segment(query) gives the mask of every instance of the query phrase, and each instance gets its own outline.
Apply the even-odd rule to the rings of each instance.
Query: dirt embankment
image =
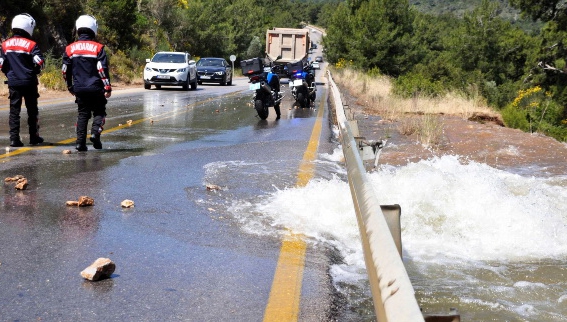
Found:
[[[418,140],[416,135],[400,135],[400,121],[391,121],[382,119],[379,115],[373,115],[352,96],[346,90],[341,89],[347,103],[355,112],[355,117],[358,121],[361,135],[369,139],[387,139],[388,142],[380,157],[380,164],[399,165],[445,155],[460,155],[465,163],[469,160],[487,164],[495,168],[509,170],[526,175],[546,177],[567,174],[567,144],[537,133],[529,134],[516,129],[507,128],[491,120],[478,119],[473,121],[456,116],[438,115],[438,120],[442,127],[442,134],[438,144],[432,147],[424,147]]]

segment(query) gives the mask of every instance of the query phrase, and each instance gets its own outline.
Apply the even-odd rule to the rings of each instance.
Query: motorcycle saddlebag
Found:
[[[261,59],[259,58],[251,58],[253,59],[243,60],[242,59],[241,64],[242,72],[244,76],[260,73],[264,72],[263,71],[263,64]]]
[[[298,61],[296,62],[288,63],[287,68],[288,72],[291,74],[303,71],[303,63],[302,61]]]

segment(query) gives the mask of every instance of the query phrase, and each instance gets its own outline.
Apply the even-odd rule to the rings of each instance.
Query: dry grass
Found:
[[[366,112],[370,113],[390,115],[395,117],[401,114],[436,114],[457,115],[468,119],[476,113],[492,115],[496,114],[493,110],[488,107],[479,94],[475,99],[470,99],[454,94],[450,94],[440,98],[421,97],[417,96],[410,99],[401,98],[391,93],[392,85],[390,78],[383,76],[374,77],[349,69],[334,70],[333,77],[344,88],[348,89],[351,94],[358,98],[357,104],[365,106]]]
[[[482,98],[478,96],[474,99],[468,99],[455,94],[449,94],[442,98],[414,97],[410,99],[402,98],[392,94],[392,84],[391,79],[385,76],[371,76],[346,68],[333,71],[333,79],[357,99],[356,104],[363,106],[366,113],[380,116],[384,119],[396,122],[398,132],[404,135],[415,135],[424,146],[434,146],[441,143],[443,132],[443,123],[440,115],[453,115],[469,119],[476,117],[482,119],[501,119],[498,114],[487,106]]]

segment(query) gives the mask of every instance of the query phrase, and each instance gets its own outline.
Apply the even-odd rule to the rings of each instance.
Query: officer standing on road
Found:
[[[103,45],[95,41],[98,27],[96,19],[89,15],[82,15],[76,21],[76,28],[78,37],[77,41],[67,46],[63,58],[62,72],[67,84],[69,92],[76,97],[76,102],[78,106],[78,115],[76,127],[77,138],[75,147],[79,151],[87,151],[86,141],[88,121],[93,116],[90,139],[95,149],[102,149],[102,144],[100,138],[105,121],[107,100],[111,95],[110,77],[107,56]]]
[[[15,147],[21,147],[24,145],[20,138],[20,117],[22,100],[24,98],[28,116],[28,125],[30,137],[30,145],[41,144],[44,140],[39,134],[38,103],[39,92],[38,91],[38,76],[44,67],[44,58],[38,46],[31,38],[36,24],[34,19],[28,14],[23,13],[14,17],[12,21],[12,28],[13,36],[2,43],[2,49],[0,52],[0,68],[8,79],[9,97],[10,102],[9,123],[10,146]]]

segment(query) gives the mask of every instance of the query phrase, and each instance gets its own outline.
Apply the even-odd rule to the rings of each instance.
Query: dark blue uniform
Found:
[[[98,149],[102,147],[100,143],[100,135],[102,132],[105,121],[107,100],[104,94],[112,90],[110,82],[107,56],[104,49],[104,45],[94,41],[94,37],[88,33],[79,34],[79,40],[67,46],[63,58],[62,72],[67,84],[69,91],[76,96],[76,102],[78,106],[77,133],[77,150],[86,150],[86,140],[88,121],[93,115],[93,122],[91,128],[91,141],[93,141],[93,146]]]
[[[24,146],[21,142],[19,134],[20,130],[20,116],[22,101],[24,98],[28,116],[28,125],[30,137],[30,144],[35,144],[42,143],[43,139],[39,135],[38,102],[38,75],[44,67],[44,58],[39,48],[35,42],[21,35],[16,35],[2,43],[2,49],[0,52],[0,68],[7,78],[8,82],[10,105],[9,123],[10,129],[10,146]]]

